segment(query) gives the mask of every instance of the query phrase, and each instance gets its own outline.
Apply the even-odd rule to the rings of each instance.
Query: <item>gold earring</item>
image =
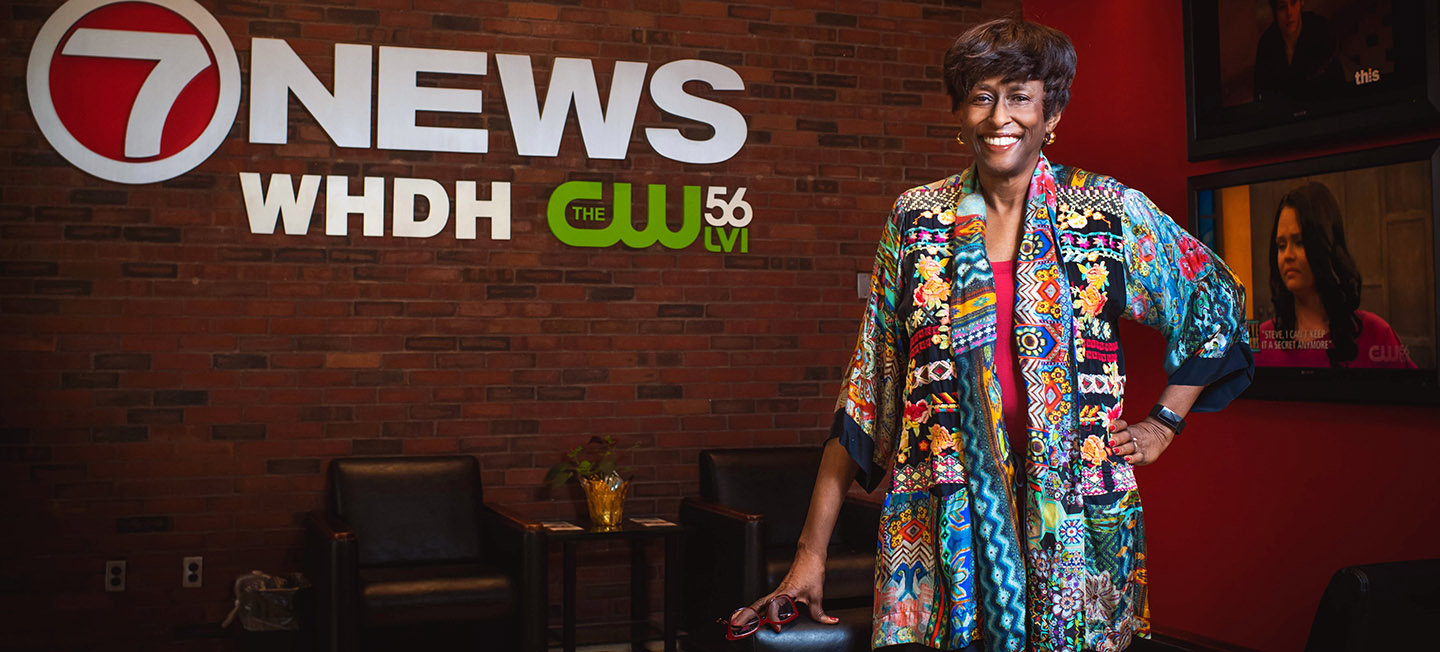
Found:
[[[1052,131],[1048,133],[1044,142],[1045,145],[1050,145],[1054,143],[1056,138],[1055,136],[1055,132]]]
[[[967,143],[963,139],[963,132],[957,132],[955,139],[960,145],[964,145]]]

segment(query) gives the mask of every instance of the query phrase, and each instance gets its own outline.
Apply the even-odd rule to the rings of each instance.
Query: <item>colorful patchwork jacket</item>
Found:
[[[881,522],[873,645],[914,642],[951,650],[983,639],[986,650],[1116,650],[1149,633],[1141,506],[1131,466],[1105,451],[1109,424],[1121,415],[1126,370],[1116,324],[1123,315],[1160,330],[1166,336],[1165,366],[1171,384],[1207,386],[1192,411],[1218,410],[1247,387],[1254,370],[1244,324],[1244,291],[1226,265],[1139,193],[1112,179],[1050,163],[1042,156],[1032,178],[1016,268],[1014,336],[1027,398],[1028,450],[1009,451],[995,369],[995,291],[984,242],[985,208],[972,169],[937,184],[908,191],[897,200],[880,243],[857,349],[845,377],[833,429],[860,466],[859,481],[869,491],[894,470]]]

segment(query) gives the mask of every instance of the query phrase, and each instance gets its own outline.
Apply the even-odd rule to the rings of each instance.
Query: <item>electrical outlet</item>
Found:
[[[125,591],[126,584],[127,562],[123,560],[110,560],[105,563],[104,580],[104,590],[107,592],[121,592]]]
[[[193,556],[183,558],[182,571],[182,587],[189,588],[197,588],[202,586],[203,582],[203,557],[199,556]]]

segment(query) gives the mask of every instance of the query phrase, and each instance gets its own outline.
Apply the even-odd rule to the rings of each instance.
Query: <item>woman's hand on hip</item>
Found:
[[[1170,429],[1154,419],[1148,417],[1139,423],[1129,424],[1122,419],[1114,420],[1111,425],[1110,448],[1115,454],[1123,455],[1128,463],[1138,466],[1151,464],[1157,460],[1173,440],[1174,434]]]

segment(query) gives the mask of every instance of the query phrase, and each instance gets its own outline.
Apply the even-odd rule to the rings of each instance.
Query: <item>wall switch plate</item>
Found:
[[[110,560],[105,563],[104,578],[104,590],[107,592],[121,592],[125,591],[126,584],[127,562],[123,560]]]
[[[183,558],[182,571],[182,587],[189,588],[200,588],[203,584],[203,557],[199,556],[193,556]]]

